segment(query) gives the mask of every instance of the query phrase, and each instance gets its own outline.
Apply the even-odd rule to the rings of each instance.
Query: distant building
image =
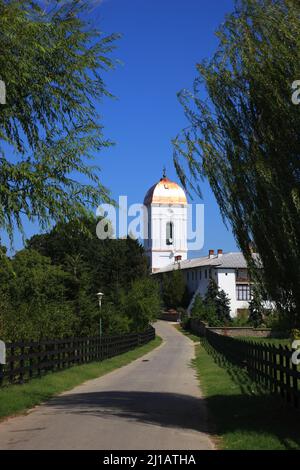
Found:
[[[148,239],[145,240],[145,250],[148,257],[151,271],[156,272],[180,259],[186,261],[188,252],[187,243],[187,200],[184,190],[177,184],[169,180],[164,172],[163,176],[160,181],[150,188],[145,197],[144,204],[148,210]]]
[[[167,273],[177,269],[182,270],[186,283],[191,294],[194,294],[192,302],[197,294],[204,296],[210,279],[214,279],[220,289],[224,290],[229,297],[232,317],[237,316],[241,310],[248,309],[251,298],[251,284],[249,279],[246,261],[242,253],[224,253],[220,248],[215,254],[214,250],[210,250],[207,256],[194,259],[187,259],[187,200],[184,190],[177,184],[169,180],[164,173],[159,182],[150,188],[146,195],[144,203],[148,209],[148,237],[145,241],[145,250],[149,260],[151,272],[155,274]]]

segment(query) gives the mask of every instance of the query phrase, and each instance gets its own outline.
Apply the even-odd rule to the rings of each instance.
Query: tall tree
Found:
[[[190,124],[174,141],[175,149],[174,162],[183,183],[198,191],[199,178],[207,177],[220,207],[224,220],[230,222],[237,241],[247,260],[253,279],[257,281],[294,325],[300,323],[300,136],[300,109],[292,101],[292,83],[300,77],[300,2],[295,0],[238,0],[234,13],[230,14],[218,32],[219,46],[212,58],[197,65],[199,75],[195,80],[193,93],[181,92],[180,99]],[[253,241],[259,254],[259,259],[253,255],[250,246]],[[186,158],[188,169],[180,162],[181,155]],[[204,99],[203,88],[207,91],[208,99]]]
[[[171,308],[177,308],[182,306],[186,289],[186,284],[181,270],[174,270],[170,273],[164,274],[162,277],[162,294],[164,303],[166,307]]]
[[[227,294],[223,290],[219,288],[216,282],[212,278],[209,282],[208,287],[206,293],[204,297],[204,305],[211,308],[212,305],[215,310],[217,321],[223,326],[227,324],[231,321],[230,312],[230,300]]]
[[[89,2],[58,0],[46,10],[40,7],[38,1],[20,0],[0,0],[0,79],[6,84],[6,104],[0,106],[0,227],[8,232],[12,240],[15,223],[22,231],[22,213],[31,220],[36,219],[45,227],[51,220],[59,221],[82,215],[91,205],[95,207],[104,200],[109,201],[109,192],[102,184],[96,167],[89,162],[108,142],[104,140],[96,105],[108,93],[103,82],[103,72],[114,67],[110,54],[117,35],[105,36],[90,26],[84,13]]]
[[[146,277],[147,273],[147,262],[143,248],[138,241],[130,238],[120,239],[109,239],[101,240],[96,237],[97,218],[89,216],[65,223],[58,223],[49,233],[33,236],[27,243],[27,248],[36,250],[43,255],[49,257],[55,265],[61,266],[75,279],[74,288],[84,288],[89,296],[94,299],[97,291],[105,292],[106,301],[114,301],[121,288],[129,288],[134,280]]]

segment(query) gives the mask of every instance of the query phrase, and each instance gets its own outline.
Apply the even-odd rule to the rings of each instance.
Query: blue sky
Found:
[[[170,179],[178,180],[172,162],[172,151],[171,140],[187,123],[176,95],[181,88],[190,88],[196,75],[196,63],[212,54],[217,44],[217,40],[214,33],[226,14],[233,10],[233,0],[105,0],[101,2],[95,1],[96,6],[89,15],[91,22],[105,33],[118,32],[122,36],[113,55],[124,63],[104,77],[108,89],[116,96],[115,100],[106,99],[99,107],[105,129],[105,135],[116,143],[115,147],[106,150],[98,156],[97,161],[102,170],[103,184],[111,189],[113,197],[117,199],[119,195],[128,195],[129,202],[142,202],[146,190],[161,178],[162,168],[166,164],[167,174]],[[227,251],[237,250],[232,233],[225,228],[218,207],[206,181],[201,186],[203,193],[203,200],[195,199],[194,202],[203,202],[205,206],[205,244],[201,254],[212,248],[222,248]],[[37,226],[26,224],[26,234],[29,236],[38,230]],[[23,244],[18,236],[14,245],[18,250]]]

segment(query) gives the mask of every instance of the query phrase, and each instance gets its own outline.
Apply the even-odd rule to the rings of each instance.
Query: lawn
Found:
[[[128,352],[100,362],[96,362],[72,367],[63,371],[50,373],[40,378],[33,379],[29,382],[22,385],[10,385],[0,389],[0,418],[2,418],[21,413],[46,400],[64,391],[69,390],[78,385],[88,380],[100,377],[116,369],[126,365],[144,355],[160,345],[163,340],[157,336],[154,340],[142,346]]]
[[[201,344],[196,345],[196,358],[193,363],[198,375],[215,430],[217,446],[221,449],[240,450],[300,450],[300,412],[288,406],[278,398],[264,392],[251,382],[246,372],[239,368],[227,362],[224,357],[214,351],[205,340],[201,340]]]
[[[183,329],[179,325],[178,329],[196,343],[196,357],[192,364],[196,370],[207,404],[215,434],[217,448],[229,450],[300,450],[300,412],[290,407],[279,398],[264,391],[251,381],[246,371],[230,363],[220,354],[215,351],[206,341]],[[270,342],[278,343],[286,340],[270,339]]]

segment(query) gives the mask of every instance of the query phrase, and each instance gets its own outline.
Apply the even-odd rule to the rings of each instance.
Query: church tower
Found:
[[[147,209],[147,218],[145,232],[148,236],[144,241],[145,250],[148,257],[151,271],[155,272],[162,268],[178,261],[187,260],[187,199],[184,190],[177,184],[168,179],[164,169],[163,176],[159,182],[150,188],[145,197],[144,204]]]

